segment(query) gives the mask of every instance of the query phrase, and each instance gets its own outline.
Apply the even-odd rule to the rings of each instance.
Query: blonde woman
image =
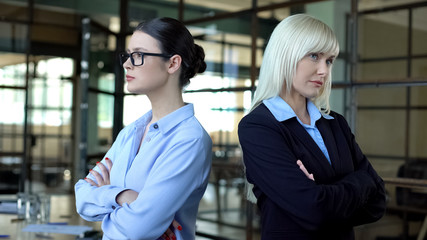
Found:
[[[337,113],[330,111],[329,100],[331,89],[331,71],[333,63],[339,52],[338,42],[333,32],[325,23],[307,15],[299,14],[288,17],[278,24],[273,32],[266,48],[260,72],[259,81],[250,113],[242,119],[239,125],[239,137],[242,148],[247,180],[253,185],[252,190],[261,214],[262,240],[311,239],[354,239],[353,226],[377,221],[383,216],[385,209],[385,195],[384,184],[358,146],[345,119]]]

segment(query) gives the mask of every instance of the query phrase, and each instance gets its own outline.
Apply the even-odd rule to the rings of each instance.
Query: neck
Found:
[[[307,109],[307,100],[308,99],[303,96],[298,94],[298,96],[292,96],[292,94],[281,94],[280,97],[292,108],[294,112],[301,121],[305,124],[309,124],[311,123],[310,116]]]
[[[153,122],[157,121],[172,112],[180,108],[185,105],[184,101],[183,100],[181,91],[166,94],[156,95],[153,94],[147,95],[151,103],[152,109],[152,118],[151,122]]]

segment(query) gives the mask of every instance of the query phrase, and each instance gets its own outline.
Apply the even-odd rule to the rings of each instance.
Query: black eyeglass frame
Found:
[[[144,55],[150,56],[154,56],[166,58],[170,58],[174,55],[168,55],[160,53],[152,53],[136,51],[135,52],[129,53],[125,52],[119,53],[119,57],[120,63],[122,66],[130,57],[131,62],[133,66],[142,66],[144,63]],[[140,54],[141,56],[141,64],[136,65],[132,56],[134,54]],[[125,56],[126,56],[126,60],[123,60]]]

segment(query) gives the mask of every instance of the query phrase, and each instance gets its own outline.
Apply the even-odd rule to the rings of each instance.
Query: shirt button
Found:
[[[156,123],[154,126],[154,129],[158,129],[158,125]]]

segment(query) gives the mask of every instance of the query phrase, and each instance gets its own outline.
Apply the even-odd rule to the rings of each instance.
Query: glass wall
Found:
[[[426,4],[408,3],[400,7],[366,10],[359,13],[359,24],[358,49],[359,59],[355,84],[358,87],[356,91],[357,106],[356,125],[356,136],[361,147],[381,176],[386,179],[386,187],[388,195],[388,215],[382,219],[382,223],[396,224],[397,228],[405,239],[419,231],[418,223],[410,216],[426,206],[422,204],[425,194],[411,195],[415,190],[408,188],[400,189],[394,184],[388,184],[387,179],[401,177],[416,179],[427,179],[426,169],[427,157],[425,149],[427,142],[427,133],[423,124],[427,115],[427,103],[425,94],[427,83],[427,56],[424,43],[426,39],[427,30],[422,16],[426,16]],[[409,214],[408,207],[413,209]]]
[[[0,68],[0,111],[3,113],[0,119],[0,187],[0,193],[16,193],[19,189],[19,179],[21,170],[21,166],[24,155],[24,137],[25,93],[25,65],[23,64],[8,65],[5,61]],[[2,53],[0,55],[2,58],[8,56],[10,60],[14,58],[21,59],[25,56],[18,54]]]
[[[30,95],[31,99],[28,111],[31,136],[31,159],[29,176],[33,184],[34,191],[38,191],[38,183],[42,183],[46,186],[45,192],[67,192],[72,183],[69,174],[73,164],[73,157],[72,150],[73,146],[72,117],[74,84],[72,80],[75,73],[74,63],[73,59],[50,57],[47,56],[35,63],[35,74],[31,81],[30,90]]]
[[[382,177],[395,177],[404,164],[427,160],[426,140],[427,132],[423,126],[427,116],[427,46],[427,30],[424,18],[427,14],[426,1],[359,1],[357,31],[352,31],[351,0],[311,1],[230,1],[164,0],[128,1],[108,0],[98,5],[99,1],[37,1],[30,15],[26,0],[0,1],[0,110],[4,113],[0,119],[0,191],[17,192],[21,169],[28,169],[28,180],[33,182],[33,189],[43,188],[49,191],[72,192],[70,176],[81,170],[82,174],[104,155],[114,140],[115,131],[131,123],[151,108],[148,98],[127,93],[117,58],[117,51],[123,48],[133,29],[140,21],[163,16],[179,18],[187,25],[196,42],[205,49],[207,70],[194,78],[184,90],[184,101],[194,103],[196,116],[209,133],[214,143],[214,163],[209,186],[201,205],[200,218],[241,229],[246,227],[237,216],[244,216],[245,208],[242,161],[237,132],[238,121],[250,110],[252,95],[257,85],[258,72],[262,61],[263,52],[269,37],[276,24],[289,15],[304,12],[319,18],[334,29],[340,44],[340,54],[334,64],[331,109],[344,115],[353,129],[359,144]],[[89,47],[86,52],[82,52],[82,16],[91,19]],[[73,167],[81,162],[79,150],[82,145],[88,149],[84,160],[84,170]],[[395,186],[387,185],[391,203],[396,203]],[[88,75],[86,87],[80,74],[86,66]],[[81,105],[81,93],[87,94],[87,102]],[[80,63],[84,53],[88,54],[86,65]],[[87,118],[79,117],[87,106]],[[81,142],[81,135],[87,135],[87,142]],[[353,55],[357,55],[355,64],[350,61]],[[28,158],[28,164],[22,166],[24,158]],[[116,114],[122,115],[118,123]],[[120,7],[125,7],[127,11],[120,11]],[[354,36],[358,44],[351,42]]]
[[[389,169],[381,168],[387,172],[387,177],[395,177],[400,166],[411,161],[426,159],[427,156],[417,149],[426,144],[422,136],[427,136],[421,129],[424,129],[420,124],[426,108],[425,99],[423,94],[427,77],[427,72],[423,70],[427,63],[427,55],[421,43],[426,34],[427,30],[419,21],[419,14],[425,13],[426,7],[414,9],[407,7],[399,10],[387,11],[368,14],[361,14],[359,20],[359,49],[360,61],[358,67],[358,76],[356,80],[363,88],[358,89],[357,94],[358,105],[357,120],[357,135],[366,152],[375,163],[375,158],[388,162]]]

